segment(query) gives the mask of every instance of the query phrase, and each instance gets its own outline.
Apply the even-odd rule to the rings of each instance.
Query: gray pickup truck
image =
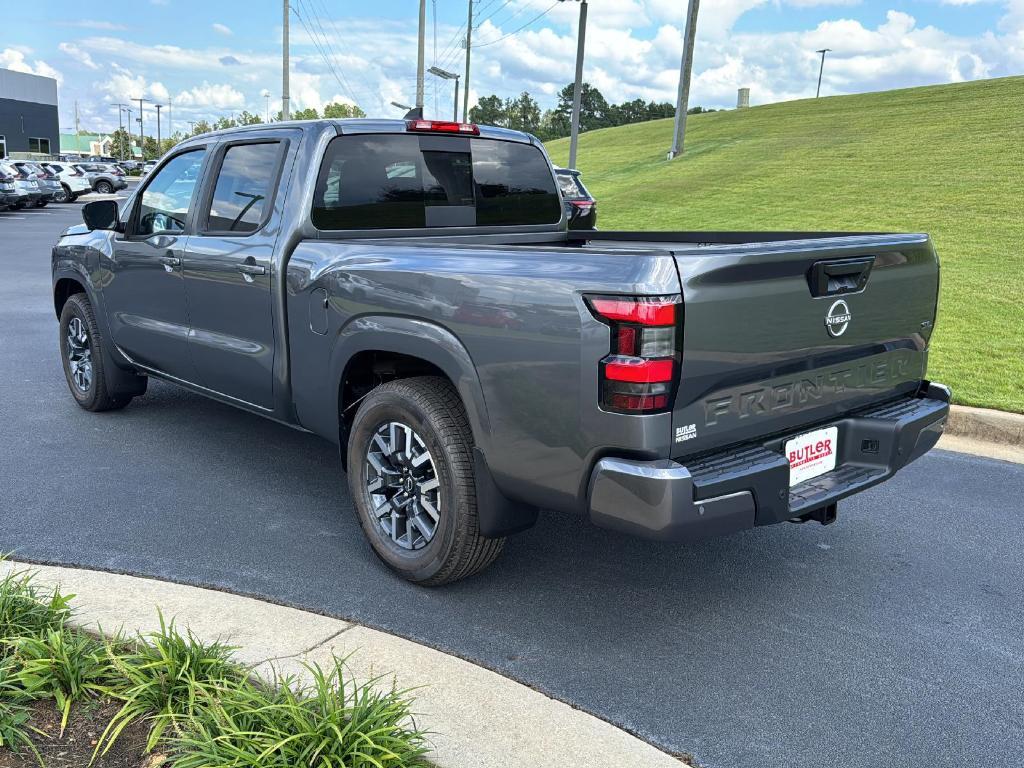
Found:
[[[72,396],[89,411],[119,408],[144,392],[150,375],[338,443],[356,513],[373,549],[388,566],[416,584],[439,585],[476,573],[496,559],[507,536],[533,525],[540,509],[575,514],[600,526],[659,539],[690,541],[784,521],[834,521],[837,500],[881,482],[934,446],[948,417],[949,390],[926,379],[927,353],[936,315],[940,268],[926,234],[568,231],[553,169],[538,140],[504,129],[422,120],[327,120],[244,127],[190,138],[170,151],[121,210],[115,201],[92,201],[52,251],[53,294],[63,365]]]

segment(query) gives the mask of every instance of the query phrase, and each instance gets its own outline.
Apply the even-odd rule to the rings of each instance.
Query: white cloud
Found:
[[[4,68],[19,72],[54,78],[59,84],[63,84],[63,74],[42,60],[38,59],[30,63],[27,59],[25,49],[11,47],[0,50],[0,68]]]
[[[98,70],[99,66],[94,61],[88,52],[71,43],[66,42],[62,42],[58,45],[58,49],[70,57],[78,64],[80,64],[92,70]]]
[[[59,23],[65,26],[77,27],[88,29],[110,31],[118,31],[128,29],[125,25],[112,22],[105,20],[82,19],[80,20],[64,21]]]
[[[213,23],[211,26],[213,30],[224,36],[229,36],[233,35],[233,31],[227,26],[221,23]]]
[[[245,106],[245,96],[229,84],[211,84],[204,81],[201,85],[180,92],[174,98],[174,105],[184,107],[209,107],[221,109],[230,108],[240,108]]]

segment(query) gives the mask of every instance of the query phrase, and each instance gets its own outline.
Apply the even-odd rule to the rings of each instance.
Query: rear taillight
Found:
[[[611,352],[600,361],[600,405],[607,410],[626,413],[649,413],[667,410],[671,405],[672,390],[677,382],[680,362],[680,348],[681,296],[675,295],[659,297],[586,296],[586,301],[594,315],[611,329]]]
[[[589,213],[594,205],[594,201],[588,200],[572,200],[571,203],[575,208],[579,209],[580,213],[584,215],[589,214]]]
[[[409,120],[407,123],[407,130],[414,132],[430,132],[471,135],[480,135],[479,127],[475,124],[446,121],[422,120]]]

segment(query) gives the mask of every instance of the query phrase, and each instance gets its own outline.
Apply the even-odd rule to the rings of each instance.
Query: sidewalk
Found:
[[[238,647],[237,658],[265,673],[274,669],[289,674],[305,674],[302,661],[329,663],[331,655],[350,656],[348,666],[357,681],[386,674],[389,687],[393,679],[400,688],[419,688],[414,694],[418,725],[431,731],[435,752],[429,757],[441,768],[679,768],[683,763],[616,727],[479,666],[410,641],[344,621],[231,594],[143,578],[72,568],[30,565],[9,561],[0,563],[0,571],[29,569],[37,572],[40,585],[60,585],[65,594],[74,594],[75,624],[91,629],[147,633],[159,629],[157,609],[206,640],[218,638]]]

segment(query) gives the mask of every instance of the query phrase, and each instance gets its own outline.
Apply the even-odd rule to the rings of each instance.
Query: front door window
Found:
[[[143,237],[159,234],[178,234],[184,231],[189,211],[191,207],[205,154],[205,149],[198,149],[178,155],[165,164],[151,180],[143,191],[140,199],[137,222],[134,234]]]

